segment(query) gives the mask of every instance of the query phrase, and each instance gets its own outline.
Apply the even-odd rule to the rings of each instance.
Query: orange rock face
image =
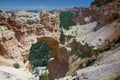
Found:
[[[13,64],[17,62],[19,63],[21,67],[27,67],[27,64],[29,64],[28,59],[29,51],[33,43],[35,43],[40,40],[48,43],[51,47],[56,50],[56,46],[51,46],[57,44],[57,48],[59,44],[59,34],[60,36],[59,27],[59,13],[50,13],[46,11],[42,11],[41,13],[35,13],[23,11],[16,11],[12,13],[9,14],[3,11],[1,11],[0,14],[0,48],[0,58],[1,56],[0,63],[1,61],[0,65],[12,66]],[[52,39],[56,39],[55,40],[51,40]],[[49,40],[51,41],[47,42]],[[45,40],[44,38],[45,36]],[[55,52],[54,53],[55,55]]]

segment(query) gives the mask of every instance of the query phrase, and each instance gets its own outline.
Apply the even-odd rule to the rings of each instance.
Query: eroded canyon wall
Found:
[[[86,63],[86,61],[95,57],[91,52],[90,47],[94,46],[95,49],[102,48],[106,47],[109,43],[109,41],[107,44],[106,40],[110,41],[110,42],[120,37],[120,20],[118,19],[113,20],[113,15],[110,14],[114,14],[111,10],[109,11],[101,10],[97,8],[92,8],[94,9],[87,8],[89,9],[84,9],[76,15],[76,23],[81,24],[85,24],[83,25],[78,25],[72,26],[70,30],[63,30],[62,36],[60,32],[59,25],[60,21],[59,20],[59,12],[56,11],[52,13],[50,13],[47,11],[38,12],[38,13],[24,11],[24,10],[20,11],[16,11],[11,13],[7,13],[1,10],[0,13],[0,55],[1,59],[0,61],[0,65],[11,66],[16,62],[18,62],[22,68],[30,68],[29,62],[28,59],[29,51],[33,43],[35,43],[38,41],[42,41],[47,43],[52,49],[52,56],[54,57],[49,60],[48,67],[50,75],[51,80],[60,78],[71,74],[77,70],[79,68],[81,68],[82,63]],[[101,26],[98,29],[97,27]],[[85,12],[84,14],[81,12]],[[62,40],[62,44],[60,43]]]

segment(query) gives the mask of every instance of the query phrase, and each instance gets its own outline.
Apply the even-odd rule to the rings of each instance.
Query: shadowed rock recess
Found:
[[[33,74],[31,74],[32,72],[30,63],[28,59],[28,58],[32,44],[34,44],[38,42],[45,42],[51,48],[52,52],[52,56],[47,65],[50,80],[119,80],[120,74],[120,18],[119,9],[117,8],[113,8],[106,6],[105,5],[101,7],[97,7],[92,3],[91,7],[89,8],[68,8],[55,10],[51,13],[47,11],[42,11],[37,13],[33,12],[29,12],[22,10],[8,13],[2,10],[0,10],[0,75],[5,75],[0,78],[0,80],[11,80],[15,79],[28,80],[35,80],[35,78]],[[67,28],[68,30],[63,29],[65,28],[60,28],[60,13],[66,11],[68,11],[72,13],[75,13],[71,20],[73,20],[74,25]],[[13,64],[19,64],[19,69],[17,69],[13,68]]]

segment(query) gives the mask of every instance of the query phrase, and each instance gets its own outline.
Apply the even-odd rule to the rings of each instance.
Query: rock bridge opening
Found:
[[[39,67],[40,65],[40,67],[47,66],[48,62],[49,59],[55,56],[54,52],[55,54],[56,52],[57,47],[58,49],[58,41],[55,40],[55,39],[48,37],[41,37],[43,38],[38,38],[38,39],[37,43],[33,44],[31,47],[28,59],[30,61],[31,65],[31,66],[34,70],[35,67]]]

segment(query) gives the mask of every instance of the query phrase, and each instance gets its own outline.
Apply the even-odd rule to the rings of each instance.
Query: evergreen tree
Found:
[[[50,59],[52,51],[51,53],[51,51],[50,47],[44,42],[38,42],[35,44],[33,44],[30,50],[30,53],[28,58],[32,66],[32,68],[40,66],[47,66],[48,60]]]

